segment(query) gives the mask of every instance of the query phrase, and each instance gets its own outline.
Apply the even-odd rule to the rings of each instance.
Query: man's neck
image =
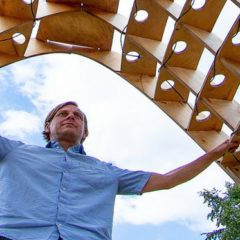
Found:
[[[71,142],[63,140],[59,140],[58,142],[66,152],[70,147],[75,146],[81,144],[77,142]]]

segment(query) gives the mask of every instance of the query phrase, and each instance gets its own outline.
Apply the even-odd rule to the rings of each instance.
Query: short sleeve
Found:
[[[150,172],[138,171],[131,171],[126,169],[122,169],[114,166],[111,166],[111,168],[118,180],[118,194],[124,195],[137,194],[141,194],[142,190],[146,184],[149,179],[151,175],[151,173]]]
[[[22,142],[18,141],[11,140],[3,137],[1,135],[0,138],[0,160],[2,160],[6,155],[17,147],[23,144]]]

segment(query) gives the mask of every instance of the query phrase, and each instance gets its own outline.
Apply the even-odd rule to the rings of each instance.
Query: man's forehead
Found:
[[[83,114],[81,110],[76,106],[71,104],[67,105],[66,105],[59,109],[57,112],[65,110],[73,110],[81,113],[82,114]]]

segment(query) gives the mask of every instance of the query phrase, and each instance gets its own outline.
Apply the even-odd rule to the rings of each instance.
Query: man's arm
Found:
[[[239,144],[238,142],[231,142],[227,140],[209,152],[192,162],[167,173],[162,175],[162,174],[153,173],[145,186],[142,191],[142,193],[154,191],[164,189],[169,189],[187,181],[191,179],[207,168],[210,164],[218,159],[222,156],[228,151],[233,151],[238,148]]]

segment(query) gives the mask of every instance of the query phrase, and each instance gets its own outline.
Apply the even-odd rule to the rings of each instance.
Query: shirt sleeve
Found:
[[[132,171],[125,169],[121,169],[117,167],[113,166],[111,166],[112,170],[116,176],[118,180],[118,194],[124,195],[137,194],[141,194],[142,190],[146,184],[149,179],[151,175],[151,173],[150,172],[138,171]]]
[[[24,144],[23,143],[19,141],[10,140],[10,139],[0,136],[0,160],[1,160],[10,152],[20,145]]]

